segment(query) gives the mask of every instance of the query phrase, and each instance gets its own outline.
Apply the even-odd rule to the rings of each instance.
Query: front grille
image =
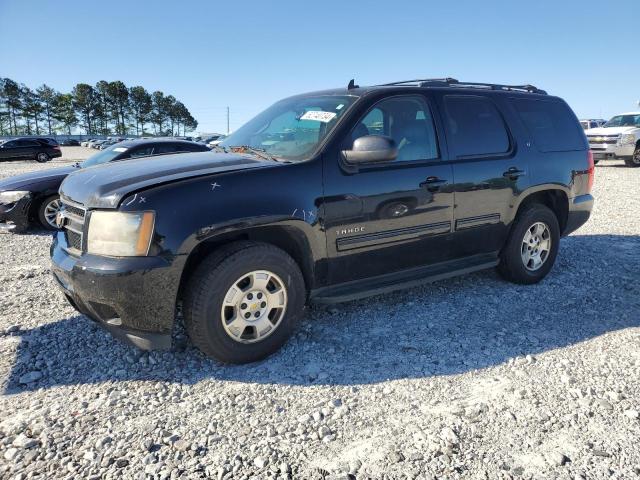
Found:
[[[63,201],[65,210],[69,213],[70,213],[79,217],[84,218],[85,214],[85,210],[81,208],[68,204]]]
[[[61,199],[62,207],[62,211],[64,218],[64,227],[69,253],[78,255],[82,252],[83,244],[84,224],[86,212],[82,205],[68,202],[68,200]]]
[[[617,135],[588,135],[587,137],[590,144],[594,145],[603,144],[616,144],[621,136]]]
[[[78,234],[75,232],[68,230],[66,232],[66,237],[68,246],[72,249],[80,251],[82,250],[82,235]]]

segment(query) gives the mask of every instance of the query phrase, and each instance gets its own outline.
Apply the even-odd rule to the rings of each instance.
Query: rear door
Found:
[[[529,186],[528,146],[517,144],[514,132],[508,127],[507,118],[511,115],[499,97],[479,94],[445,93],[439,98],[453,167],[454,187],[454,233],[452,247],[456,258],[497,252],[505,242],[512,209],[519,194]]]

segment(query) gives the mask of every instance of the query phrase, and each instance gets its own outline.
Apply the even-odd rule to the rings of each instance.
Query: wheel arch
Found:
[[[182,299],[184,287],[201,261],[209,255],[223,246],[242,241],[250,241],[274,245],[290,255],[300,268],[308,291],[316,284],[316,267],[314,263],[314,253],[306,234],[299,228],[289,225],[268,225],[252,227],[242,230],[224,233],[207,238],[196,245],[189,254],[182,273],[178,293],[178,300]]]
[[[569,209],[569,197],[568,190],[558,185],[540,185],[527,190],[521,195],[518,203],[514,205],[512,221],[516,218],[525,207],[533,203],[538,203],[546,206],[553,211],[557,218],[561,234],[563,234],[567,226]]]
[[[47,190],[40,192],[34,196],[29,207],[29,218],[31,222],[38,219],[39,210],[45,200],[49,198],[54,195],[58,195],[57,190]]]

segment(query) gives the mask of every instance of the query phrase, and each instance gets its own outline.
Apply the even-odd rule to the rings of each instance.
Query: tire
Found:
[[[45,163],[49,161],[50,159],[49,155],[47,153],[43,152],[38,152],[36,155],[35,160],[39,163]]]
[[[624,161],[627,167],[636,168],[640,167],[640,145],[637,145],[632,157],[626,157]]]
[[[506,244],[501,253],[498,271],[506,280],[520,284],[533,284],[542,280],[549,272],[553,266],[558,252],[560,237],[560,231],[557,216],[547,207],[540,204],[532,204],[525,207],[518,215],[513,225]],[[541,226],[545,227],[546,231],[540,234]],[[536,258],[543,263],[536,266]],[[544,252],[544,245],[547,245],[546,254]],[[545,243],[548,238],[549,244]],[[524,262],[529,258],[528,263]]]
[[[287,253],[272,245],[253,242],[238,242],[223,247],[205,258],[188,281],[184,294],[183,310],[186,329],[194,345],[206,355],[225,363],[247,363],[261,360],[278,350],[288,339],[302,314],[306,298],[306,290],[303,276],[297,264]],[[270,295],[268,302],[257,301],[260,291]],[[272,295],[278,298],[279,308],[272,307]],[[264,334],[260,336],[257,326],[262,326]],[[267,282],[261,291],[258,285]],[[265,280],[270,273],[269,281]],[[236,291],[235,297],[231,289]],[[244,319],[249,314],[249,320]]]
[[[60,202],[58,194],[47,197],[43,200],[38,208],[38,218],[40,225],[44,228],[48,230],[59,230],[55,223],[50,223],[48,219],[49,219],[55,222],[55,216],[60,207]]]

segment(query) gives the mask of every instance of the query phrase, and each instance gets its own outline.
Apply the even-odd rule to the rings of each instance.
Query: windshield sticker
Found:
[[[344,106],[344,104],[339,104],[336,108],[336,110],[339,110],[343,108]]]
[[[318,111],[308,111],[300,117],[300,120],[311,120],[326,123],[330,122],[336,115],[336,112]]]
[[[123,152],[127,151],[127,148],[123,147],[117,147],[113,149],[113,151],[118,152]]]

